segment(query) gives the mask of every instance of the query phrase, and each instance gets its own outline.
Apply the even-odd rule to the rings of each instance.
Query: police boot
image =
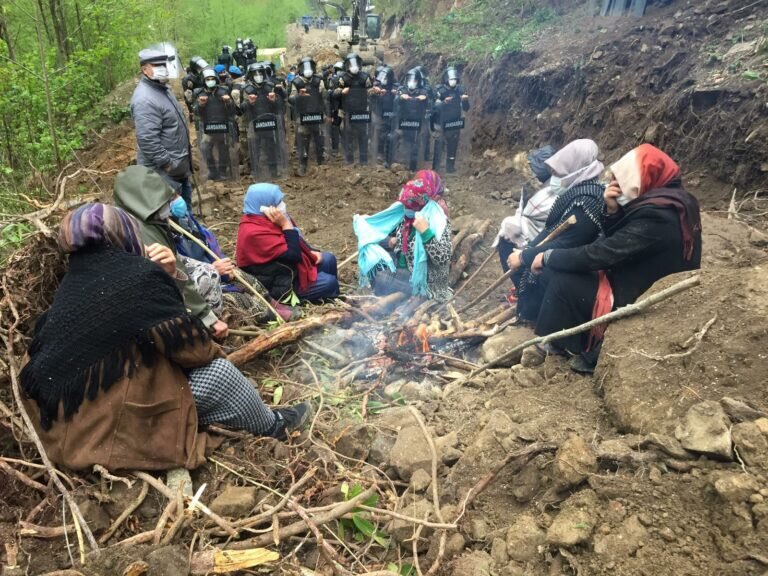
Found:
[[[298,171],[298,175],[300,176],[304,176],[306,174],[307,170],[307,161],[303,161],[299,163]]]
[[[455,158],[450,158],[449,156],[446,161],[446,172],[449,173],[455,173]]]

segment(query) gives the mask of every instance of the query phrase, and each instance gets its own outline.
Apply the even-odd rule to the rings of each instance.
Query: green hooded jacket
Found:
[[[169,203],[175,193],[158,173],[146,167],[135,165],[125,169],[117,175],[114,187],[114,197],[115,205],[127,211],[140,221],[143,241],[147,245],[157,243],[171,248],[176,256],[176,267],[184,272],[185,267],[177,252],[167,225],[157,217],[157,212]],[[185,304],[192,314],[197,316],[210,328],[218,319],[196,289],[193,282],[188,278],[180,284]]]

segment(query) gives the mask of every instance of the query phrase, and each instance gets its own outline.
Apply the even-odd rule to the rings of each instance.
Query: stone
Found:
[[[597,516],[598,500],[594,490],[584,490],[568,498],[563,504],[560,511],[547,531],[546,540],[550,545],[569,547],[586,542],[590,537],[595,527]]]
[[[727,51],[723,57],[724,60],[733,59],[747,56],[754,52],[757,43],[755,40],[750,42],[742,42],[735,44]]]
[[[730,429],[730,423],[723,409],[719,403],[712,401],[705,401],[692,406],[685,415],[675,431],[675,436],[686,450],[729,460],[734,459]]]
[[[768,418],[763,417],[758,419],[754,421],[754,423],[760,430],[763,435],[768,436]]]
[[[388,463],[391,451],[396,441],[396,435],[385,430],[378,429],[376,434],[371,444],[367,461],[377,466],[380,466]]]
[[[546,537],[544,532],[538,525],[533,517],[528,514],[523,514],[517,518],[516,522],[512,526],[508,528],[506,536],[507,552],[509,557],[513,560],[520,562],[532,562],[540,555],[539,548],[545,544]]]
[[[416,526],[412,522],[395,518],[389,525],[387,530],[391,537],[395,539],[399,544],[407,546],[410,551],[411,541],[415,532]],[[409,502],[397,510],[399,513],[412,518],[424,519],[426,514],[429,520],[433,509],[431,503],[422,497],[415,497]],[[421,538],[419,542],[419,550],[422,552],[426,551],[429,545],[429,538],[432,533],[432,529],[424,527],[421,532]]]
[[[426,470],[431,470],[431,454],[421,429],[417,426],[408,426],[400,430],[390,453],[389,460],[390,465],[396,469],[401,479],[408,482],[415,470],[419,469]]]
[[[558,489],[563,490],[579,485],[591,474],[597,472],[597,459],[592,449],[583,438],[577,435],[572,435],[562,443],[555,456],[554,467],[556,485]]]
[[[469,533],[473,540],[478,541],[482,541],[486,539],[488,535],[488,528],[487,524],[484,519],[480,518],[473,518],[469,524]]]
[[[468,554],[464,554],[453,562],[452,571],[447,571],[454,576],[483,576],[491,574],[491,568],[493,561],[490,555],[483,551],[476,551]]]
[[[650,470],[649,475],[649,479],[652,483],[656,485],[661,484],[662,480],[662,474],[658,467],[653,466]]]
[[[184,497],[193,498],[193,484],[189,470],[182,468],[174,468],[166,472],[166,486],[175,494],[180,488]]]
[[[509,561],[509,557],[507,551],[507,545],[504,539],[494,537],[491,548],[491,556],[496,567],[505,566]]]
[[[768,470],[768,437],[762,433],[760,426],[753,422],[745,422],[734,425],[731,432],[734,444],[742,460],[749,466],[754,466]]]
[[[722,397],[720,402],[728,416],[733,420],[737,422],[750,421],[760,419],[762,416],[764,419],[767,414],[751,406],[745,401],[728,397]]]
[[[413,491],[417,493],[423,492],[430,486],[432,479],[430,473],[421,469],[417,469],[412,475],[410,481],[410,485]]]
[[[399,387],[399,393],[405,401],[411,402],[416,401],[428,401],[434,399],[435,396],[431,384],[424,382],[407,381]]]
[[[525,503],[531,501],[541,489],[542,477],[536,465],[529,464],[524,467],[519,474],[515,477],[512,489],[512,494],[519,503]]]
[[[643,440],[640,445],[642,447],[653,446],[658,448],[673,458],[682,459],[694,459],[693,455],[683,448],[681,444],[677,439],[670,436],[656,433],[649,433]]]
[[[369,456],[372,444],[376,433],[374,428],[364,423],[358,423],[347,421],[340,422],[336,427],[337,433],[337,440],[334,449],[339,453],[343,455],[356,460],[365,461]]]
[[[482,357],[484,362],[489,362],[499,357],[508,350],[536,336],[530,328],[519,326],[510,326],[489,338],[484,342],[481,349]],[[507,361],[498,365],[500,367],[510,367],[520,362],[522,355],[522,349]]]
[[[456,532],[449,536],[446,542],[444,554],[444,559],[449,560],[461,554],[464,550],[466,543],[464,536],[461,534]]]
[[[514,425],[508,415],[500,410],[492,410],[488,416],[488,421],[474,440],[465,450],[458,462],[453,466],[449,475],[449,483],[456,487],[473,485],[483,476],[493,470],[505,459],[507,452],[499,443],[498,439],[510,436],[514,431]]]
[[[216,497],[210,505],[210,509],[215,513],[221,516],[235,518],[247,517],[252,512],[258,501],[258,488],[251,486],[229,486],[220,494]]]
[[[160,574],[164,576],[188,576],[190,567],[188,551],[182,546],[177,545],[175,546],[166,546],[156,549],[146,556],[145,560],[150,568],[149,575]]]
[[[724,500],[730,503],[736,503],[747,502],[752,494],[759,492],[760,486],[753,476],[742,472],[726,472],[719,475],[713,484],[716,493]]]
[[[347,178],[347,183],[352,186],[355,186],[360,183],[363,179],[362,175],[359,173],[354,173]]]
[[[105,531],[110,527],[111,523],[110,517],[104,509],[97,503],[90,499],[85,499],[82,501],[78,502],[78,506],[92,532],[96,533]]]
[[[620,556],[626,557],[631,556],[636,552],[648,535],[648,531],[639,520],[638,517],[633,515],[626,519],[621,525],[618,530],[606,535],[596,535],[594,542],[594,551],[599,555],[609,554],[613,557]]]

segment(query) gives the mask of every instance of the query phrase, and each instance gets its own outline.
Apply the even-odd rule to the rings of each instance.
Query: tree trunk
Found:
[[[53,43],[53,39],[51,34],[49,25],[43,5],[41,0],[37,0],[37,5],[39,9],[39,15],[42,20],[46,36],[48,43]]]
[[[89,49],[85,34],[84,25],[81,15],[79,1],[75,0],[74,4],[75,8],[77,23],[77,30],[79,33],[81,43],[81,47],[84,52]]]
[[[49,131],[51,138],[53,156],[59,170],[62,170],[62,161],[60,156],[55,124],[55,118],[53,112],[53,106],[45,53],[45,49],[39,19],[35,19],[35,26],[38,48],[38,53],[41,65],[41,69],[46,98],[46,103]]]
[[[64,14],[63,8],[60,0],[49,0],[49,9],[53,28],[56,40],[58,59],[58,64],[61,65],[66,62],[71,52],[71,46],[67,34],[66,20]]]
[[[8,52],[8,56],[10,60],[14,61],[16,60],[15,55],[14,48],[10,34],[7,25],[5,14],[5,9],[1,1],[0,4],[0,38],[6,43]]]
[[[3,122],[4,138],[6,150],[7,157],[6,159],[9,166],[14,171],[17,167],[17,163],[12,144],[12,138],[11,129],[9,125],[7,116],[3,114]]]

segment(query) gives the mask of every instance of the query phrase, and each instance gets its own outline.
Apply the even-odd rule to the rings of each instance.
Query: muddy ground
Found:
[[[455,519],[469,490],[513,452],[539,442],[555,444],[524,463],[505,467],[467,509],[447,539],[440,575],[759,575],[768,573],[768,390],[766,249],[762,194],[752,186],[730,221],[724,218],[732,192],[733,167],[723,168],[735,155],[723,136],[705,163],[682,151],[685,180],[710,210],[704,217],[704,258],[701,286],[610,328],[596,376],[575,376],[559,358],[548,358],[542,366],[494,369],[463,386],[456,386],[449,367],[434,372],[386,365],[377,379],[353,382],[343,389],[332,388],[339,368],[299,345],[274,352],[247,367],[268,401],[282,384],[282,403],[305,397],[323,401],[312,442],[305,433],[289,447],[253,438],[228,438],[211,463],[192,474],[196,487],[207,481],[206,504],[233,486],[249,486],[253,480],[283,492],[314,464],[323,471],[299,496],[306,506],[337,502],[341,478],[353,482],[373,465],[389,477],[380,504],[417,518],[431,513],[430,454],[408,406],[417,407],[437,440],[439,497],[445,519]],[[583,114],[562,101],[534,121],[541,108],[538,98],[523,106],[521,93],[512,104],[486,97],[476,109],[471,150],[467,147],[458,175],[447,177],[447,199],[458,230],[491,219],[490,231],[473,256],[469,273],[487,256],[499,220],[513,212],[524,176],[508,143],[520,150],[548,140],[563,140],[590,125],[607,158],[616,158],[646,130],[635,115],[648,115],[627,104],[633,115],[621,117],[638,133],[606,136],[585,93]],[[356,250],[351,226],[352,214],[378,211],[393,201],[409,172],[378,167],[345,167],[338,157],[300,179],[291,173],[280,181],[290,211],[312,243],[344,258]],[[13,480],[0,486],[0,536],[8,545],[16,541],[20,570],[5,569],[7,574],[42,574],[69,566],[69,559],[61,538],[49,541],[20,536],[19,523],[41,499],[35,491]],[[145,557],[152,574],[183,574],[193,525],[179,544],[156,551],[142,546],[107,556],[81,570],[83,574],[120,574],[130,561]],[[78,496],[98,536],[137,494],[88,474],[75,477]],[[207,185],[202,189],[207,222],[218,235],[226,252],[232,253],[246,179],[236,185]],[[126,124],[102,134],[98,145],[83,153],[80,160],[97,171],[119,170],[134,160],[132,128]],[[392,538],[388,551],[370,544],[366,564],[370,569],[412,563],[413,525],[381,520],[380,525]],[[300,565],[326,575],[333,572],[313,541],[287,540],[279,547],[285,559],[265,573],[297,574]],[[645,25],[621,23],[623,38],[631,45],[629,30],[657,37],[662,20],[696,26],[712,14],[676,2]],[[153,492],[118,532],[119,539],[153,528],[165,503]],[[608,38],[601,26],[576,46],[592,55],[581,77],[590,79],[606,63],[630,51],[618,44],[595,59],[594,36]],[[437,555],[440,534],[426,529],[416,547],[424,573]],[[0,453],[32,461],[35,451],[26,445],[21,453],[11,429],[0,427]],[[34,516],[36,525],[61,526],[61,500],[53,498]],[[113,173],[81,181],[81,191],[108,200]],[[725,123],[750,122],[751,108],[742,100],[734,109],[714,107]],[[494,261],[460,299],[464,302],[488,285],[501,271]],[[494,337],[497,347],[509,347],[525,336],[516,328]],[[454,353],[470,362],[483,362],[483,348],[475,345]],[[347,294],[357,290],[355,266],[341,271]],[[312,338],[327,345],[340,335],[331,325]],[[507,288],[499,288],[475,314],[499,305]],[[525,72],[556,85],[562,62],[551,73]],[[660,142],[682,152],[675,127]],[[760,147],[740,155],[748,163],[762,162]],[[332,53],[327,36],[304,39]],[[15,548],[0,549],[0,560],[8,564]],[[489,118],[508,117],[493,134]],[[2,380],[2,400],[10,404],[6,382]],[[643,59],[642,43],[630,52]],[[693,68],[683,68],[679,75],[689,77]],[[225,346],[232,348],[243,341],[231,339]],[[740,23],[747,11],[728,20]],[[353,562],[354,574],[366,571]],[[607,107],[619,115],[621,105]]]

